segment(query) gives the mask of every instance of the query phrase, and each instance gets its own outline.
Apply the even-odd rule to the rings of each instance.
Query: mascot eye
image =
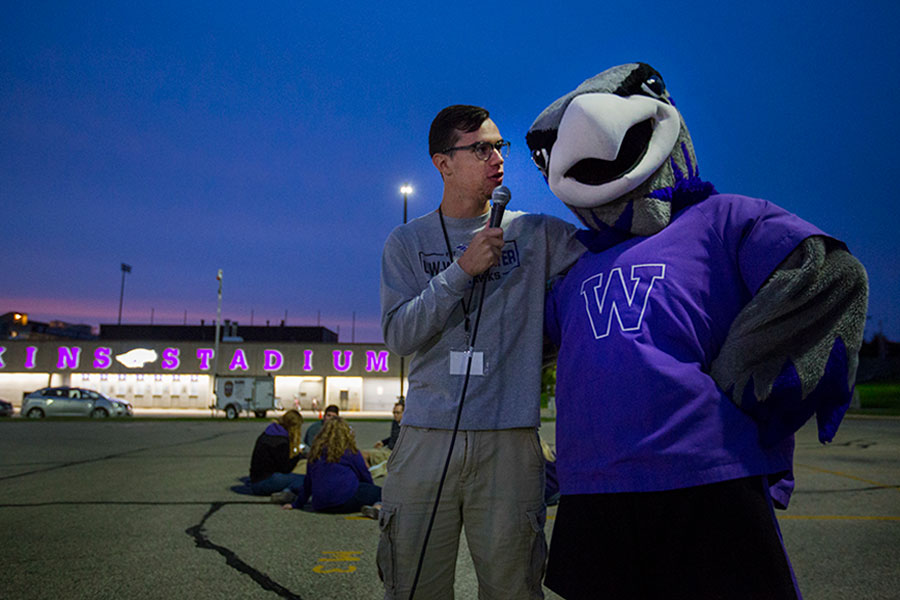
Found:
[[[650,76],[642,85],[642,90],[653,96],[662,97],[665,92],[665,86],[661,78],[657,76]]]
[[[539,170],[546,175],[547,173],[547,167],[549,160],[549,156],[546,149],[541,148],[533,151],[531,155],[532,160]]]

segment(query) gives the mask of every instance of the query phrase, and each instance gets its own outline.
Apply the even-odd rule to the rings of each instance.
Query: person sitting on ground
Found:
[[[362,451],[367,463],[370,467],[378,467],[373,473],[373,478],[387,472],[384,465],[390,456],[400,432],[400,424],[402,419],[405,406],[403,402],[396,402],[393,408],[393,420],[391,423],[391,431],[388,437],[378,441],[374,445],[374,450]]]
[[[391,427],[390,435],[386,438],[375,443],[374,447],[378,450],[386,446],[388,450],[392,450],[399,436],[400,430],[400,426],[405,406],[403,402],[396,402],[392,410],[393,419]]]
[[[262,434],[257,438],[252,455],[250,469],[250,486],[253,494],[267,496],[294,486],[302,486],[304,476],[293,472],[301,457],[301,433],[303,418],[297,410],[292,409],[287,411],[278,419],[269,424]]]
[[[357,447],[353,433],[347,422],[337,416],[325,421],[322,430],[313,443],[307,465],[307,472],[302,485],[291,489],[298,496],[294,501],[283,505],[284,509],[303,508],[311,497],[313,510],[318,512],[339,513],[358,512],[362,506],[380,502],[382,489],[374,483],[361,453]]]
[[[333,404],[326,407],[323,418],[320,420],[312,423],[308,428],[304,436],[303,443],[309,448],[311,448],[317,435],[318,435],[325,423],[331,419],[339,417],[339,407]]]

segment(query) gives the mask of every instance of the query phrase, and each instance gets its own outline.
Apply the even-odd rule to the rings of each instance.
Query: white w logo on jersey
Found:
[[[632,266],[628,283],[624,278],[621,267],[614,268],[607,274],[602,273],[591,277],[583,281],[580,292],[584,299],[587,313],[595,339],[600,339],[609,336],[614,315],[621,331],[635,331],[640,329],[651,290],[656,280],[665,277],[666,264],[644,264]]]

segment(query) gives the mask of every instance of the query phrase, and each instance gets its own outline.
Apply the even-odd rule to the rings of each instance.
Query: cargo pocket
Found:
[[[379,576],[385,586],[385,590],[393,597],[396,585],[395,578],[395,550],[394,540],[396,533],[396,516],[399,506],[383,502],[379,516],[379,527],[381,531],[381,535],[378,546],[376,560]]]
[[[542,583],[545,573],[548,553],[544,528],[546,520],[546,505],[534,510],[526,511],[527,517],[534,533],[534,538],[531,550],[529,574],[527,579],[529,590],[537,598],[543,597],[542,592]]]

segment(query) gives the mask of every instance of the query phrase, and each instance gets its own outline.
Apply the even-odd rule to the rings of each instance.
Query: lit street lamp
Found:
[[[413,192],[413,188],[407,183],[399,188],[404,200],[403,209],[403,223],[407,224],[407,204],[408,196]],[[400,358],[400,395],[399,400],[401,403],[405,403],[404,385],[405,373],[405,360],[402,355]]]

